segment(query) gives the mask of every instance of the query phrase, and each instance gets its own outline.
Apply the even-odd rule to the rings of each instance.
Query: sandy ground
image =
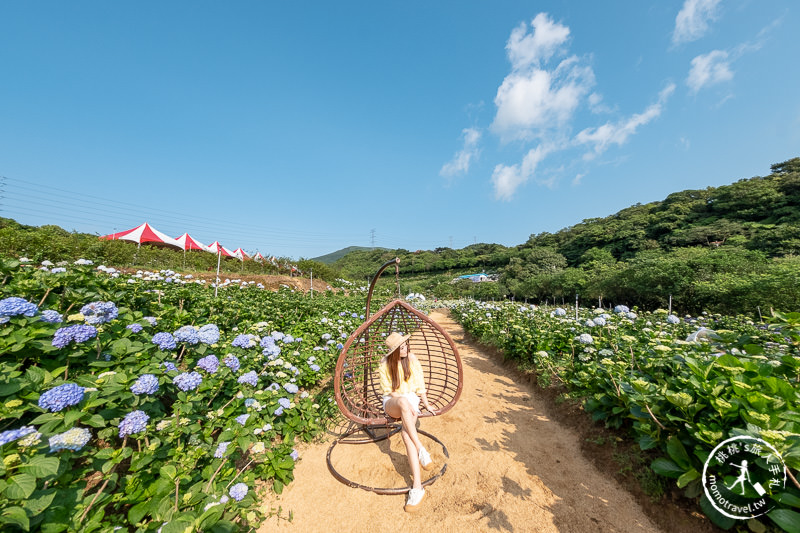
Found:
[[[507,369],[465,338],[461,327],[443,313],[433,313],[432,318],[446,329],[457,345],[464,367],[464,389],[458,404],[444,416],[422,419],[419,427],[441,439],[451,456],[446,460],[441,446],[424,436],[420,436],[436,462],[448,461],[445,474],[429,486],[420,510],[412,515],[403,511],[405,495],[382,495],[345,485],[335,479],[327,469],[326,454],[334,438],[299,448],[301,458],[295,470],[295,481],[267,504],[283,510],[282,518],[271,517],[262,524],[258,533],[274,531],[319,532],[399,532],[434,531],[438,533],[499,531],[520,532],[660,532],[634,500],[609,474],[599,471],[581,455],[579,438],[575,432],[548,418],[543,401],[532,395],[530,385],[515,383]],[[332,462],[338,471],[356,483],[380,487],[408,486],[411,478],[401,437],[397,435],[374,444],[339,444],[333,449]],[[289,511],[294,514],[291,523],[286,518]]]

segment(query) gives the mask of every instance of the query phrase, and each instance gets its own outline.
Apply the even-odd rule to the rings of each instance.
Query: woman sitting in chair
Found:
[[[409,351],[408,341],[411,335],[404,335],[396,332],[390,334],[385,342],[390,352],[382,359],[379,369],[381,390],[383,394],[383,407],[387,415],[402,421],[402,436],[406,449],[413,478],[413,482],[405,508],[408,513],[417,509],[425,495],[421,482],[420,465],[427,470],[433,468],[431,457],[420,441],[416,428],[416,420],[421,413],[419,409],[420,399],[425,408],[434,415],[435,414],[427,399],[422,366],[416,356]]]

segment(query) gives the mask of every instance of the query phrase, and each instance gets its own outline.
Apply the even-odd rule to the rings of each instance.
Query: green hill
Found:
[[[310,260],[325,264],[331,264],[346,255],[352,252],[360,251],[383,250],[385,248],[364,247],[356,246],[350,246],[331,253],[310,259]]]

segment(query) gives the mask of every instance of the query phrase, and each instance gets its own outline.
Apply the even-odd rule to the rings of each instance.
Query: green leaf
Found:
[[[150,506],[150,501],[146,500],[139,503],[130,508],[128,512],[128,518],[130,523],[134,525],[140,522],[144,517],[147,513]]]
[[[168,464],[161,467],[159,471],[160,475],[169,479],[174,479],[177,473],[177,469],[172,465]]]
[[[666,477],[675,478],[679,478],[685,471],[685,470],[666,458],[656,458],[651,465],[652,470],[658,474]]]
[[[651,449],[658,445],[658,441],[657,441],[648,435],[643,435],[645,436],[640,437],[639,441],[640,449],[645,450]]]
[[[35,455],[28,463],[21,466],[23,468],[29,473],[38,478],[41,478],[57,474],[60,462],[58,458],[54,457],[47,457],[40,455]]]
[[[700,473],[696,469],[692,468],[692,469],[686,472],[679,477],[677,481],[677,485],[679,488],[683,488],[691,482],[700,477]]]
[[[674,435],[669,437],[667,444],[667,451],[671,459],[681,468],[685,471],[691,468],[691,461],[682,442]]]
[[[31,384],[36,385],[43,384],[45,380],[48,375],[47,371],[39,367],[35,366],[30,366],[26,371],[26,377]]]
[[[15,524],[22,528],[23,530],[28,531],[30,526],[28,517],[23,508],[15,506],[5,508],[0,515],[0,522],[8,524]]]
[[[704,494],[701,498],[700,503],[701,508],[706,516],[715,524],[723,529],[729,529],[735,525],[736,521],[735,519],[725,516],[717,510]]]
[[[787,505],[800,508],[800,498],[788,492],[778,494],[775,498],[780,503]]]
[[[800,530],[800,513],[789,509],[777,509],[767,513],[767,516],[781,528],[790,533],[794,533]]]
[[[6,496],[10,499],[14,499],[23,500],[29,498],[36,488],[36,479],[33,475],[26,473],[22,473],[11,477],[10,482],[5,491]]]
[[[45,490],[35,491],[31,497],[24,502],[24,507],[30,516],[35,516],[44,512],[51,504],[56,495],[57,491],[55,488]]]

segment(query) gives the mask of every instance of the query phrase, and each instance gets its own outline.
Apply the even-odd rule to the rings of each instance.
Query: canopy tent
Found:
[[[205,249],[209,252],[227,257],[235,257],[234,253],[227,249],[223,246],[217,241],[209,245]]]
[[[117,232],[99,237],[100,239],[109,240],[125,240],[135,242],[140,245],[143,243],[150,243],[154,245],[173,247],[182,249],[181,244],[176,240],[157,230],[146,222],[132,229],[126,230],[121,232]]]
[[[251,258],[242,248],[239,248],[232,252],[233,256],[238,258],[243,261],[248,260],[252,259]]]
[[[265,260],[265,257],[259,252],[257,252],[252,258],[253,260],[257,262],[261,262]]]
[[[197,250],[208,251],[205,245],[189,236],[188,233],[184,233],[184,234],[175,239],[181,246],[184,251],[189,250]]]

